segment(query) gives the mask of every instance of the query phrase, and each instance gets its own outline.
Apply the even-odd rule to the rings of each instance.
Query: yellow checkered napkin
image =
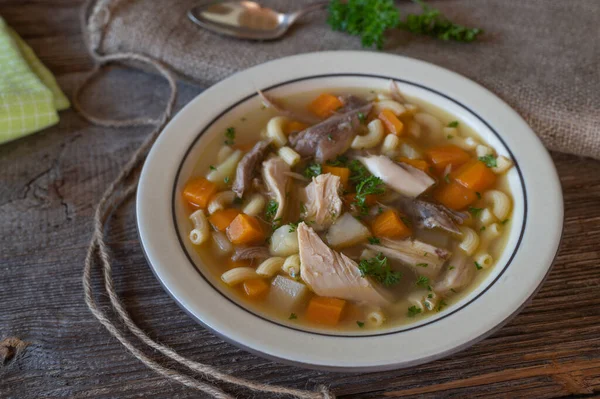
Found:
[[[50,71],[41,63],[32,50],[0,17],[0,143],[7,142],[40,130],[57,123],[59,119],[57,111],[68,108],[70,103],[59,87]]]

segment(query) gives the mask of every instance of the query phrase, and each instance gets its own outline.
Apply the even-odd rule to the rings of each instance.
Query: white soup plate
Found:
[[[322,52],[293,56],[266,63],[235,74],[200,94],[175,116],[156,141],[144,165],[137,195],[137,224],[142,245],[151,268],[166,290],[185,311],[200,323],[228,341],[257,354],[279,361],[312,368],[342,371],[374,371],[406,367],[434,360],[472,345],[498,329],[526,305],[539,288],[550,269],[558,249],[563,225],[563,204],[560,184],[551,159],[538,138],[519,115],[491,92],[462,76],[434,65],[405,57],[368,52]],[[198,161],[214,162],[215,153],[223,141],[223,133],[232,121],[260,107],[257,89],[276,97],[309,91],[348,88],[388,89],[390,79],[396,80],[402,92],[411,97],[417,97],[446,111],[468,125],[501,154],[513,159],[516,165],[509,171],[508,180],[514,199],[509,236],[503,255],[480,285],[458,302],[431,317],[418,320],[412,324],[374,331],[335,334],[330,331],[309,330],[285,320],[274,320],[259,312],[245,307],[223,289],[217,278],[209,273],[187,239],[190,227],[180,192]]]

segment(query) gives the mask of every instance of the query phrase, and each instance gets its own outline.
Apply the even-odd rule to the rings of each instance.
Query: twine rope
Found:
[[[108,247],[105,241],[105,228],[115,210],[136,191],[138,178],[136,172],[153,144],[171,117],[177,95],[177,89],[175,79],[167,67],[160,62],[142,54],[132,52],[103,55],[99,52],[104,31],[110,22],[112,12],[117,6],[120,0],[88,0],[83,10],[81,23],[85,42],[96,65],[75,90],[73,98],[73,106],[78,113],[89,122],[95,125],[113,128],[134,127],[153,125],[153,130],[131,157],[103,194],[95,210],[92,236],[84,264],[83,283],[86,304],[92,313],[100,322],[130,353],[155,372],[167,378],[220,399],[229,399],[233,397],[211,382],[218,382],[231,384],[257,392],[271,393],[280,396],[284,395],[305,399],[335,399],[334,395],[326,386],[319,386],[316,391],[299,390],[259,383],[229,375],[211,366],[188,359],[180,355],[170,348],[153,340],[135,324],[116,293],[112,276],[112,265]],[[79,99],[83,90],[102,70],[108,64],[120,61],[134,61],[146,64],[154,68],[167,80],[170,90],[168,100],[160,117],[156,119],[148,118],[136,118],[121,120],[101,118],[88,113],[81,105]],[[136,347],[105,313],[98,306],[95,300],[92,284],[92,270],[99,259],[104,282],[104,287],[114,311],[129,331],[146,345],[181,365],[197,373],[209,382],[200,381],[172,368],[164,367]]]

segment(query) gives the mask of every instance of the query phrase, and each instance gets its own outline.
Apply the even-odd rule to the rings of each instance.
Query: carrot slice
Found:
[[[445,145],[447,146],[434,147],[425,151],[426,155],[433,166],[438,173],[442,173],[448,165],[452,165],[452,170],[468,162],[471,158],[467,152],[455,145]]]
[[[245,293],[249,298],[256,299],[261,297],[265,295],[269,288],[269,284],[263,279],[253,279],[244,281],[243,286]]]
[[[299,132],[304,130],[309,127],[308,126],[308,125],[301,122],[295,121],[291,121],[287,123],[286,123],[283,130],[286,135],[288,135],[295,132]]]
[[[211,182],[204,178],[198,178],[188,181],[184,188],[183,192],[183,196],[186,201],[192,205],[196,207],[202,208],[206,208],[211,196],[217,192],[217,186],[215,183]]]
[[[478,160],[474,159],[457,170],[453,175],[457,182],[468,188],[477,192],[482,192],[494,185],[496,181],[496,174],[482,162]]]
[[[462,210],[477,200],[477,196],[475,191],[465,187],[455,181],[454,181],[440,187],[434,192],[434,198],[439,202],[449,208],[455,210]]]
[[[406,224],[395,210],[391,209],[390,208],[376,217],[372,224],[372,231],[374,236],[394,238],[405,238],[412,235],[412,231]]]
[[[392,111],[388,109],[384,109],[378,116],[378,117],[383,123],[386,128],[386,131],[397,136],[402,136],[404,129],[404,125],[396,116]]]
[[[313,322],[333,326],[337,324],[341,318],[342,312],[346,304],[346,301],[341,299],[315,296],[310,300],[305,314],[307,319]]]
[[[259,221],[255,217],[241,213],[236,217],[226,229],[226,233],[230,241],[234,244],[261,244],[265,239],[265,235]]]
[[[338,167],[327,165],[323,165],[322,168],[322,172],[323,174],[330,173],[330,174],[338,176],[340,179],[341,184],[343,187],[347,187],[348,181],[350,174],[350,169],[348,168],[342,167]]]
[[[404,157],[399,157],[398,160],[400,162],[405,163],[423,171],[427,173],[431,172],[430,171],[430,164],[426,161],[422,159],[412,159]]]
[[[326,93],[320,95],[308,106],[309,110],[319,117],[324,118],[329,117],[332,113],[344,105],[336,96]]]
[[[211,224],[216,230],[221,231],[225,231],[226,229],[237,216],[241,213],[238,209],[232,208],[227,209],[219,210],[210,215],[208,219]]]

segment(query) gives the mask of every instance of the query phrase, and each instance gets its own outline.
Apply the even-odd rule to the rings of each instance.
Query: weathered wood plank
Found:
[[[89,126],[71,111],[63,112],[60,124],[30,137],[0,147],[0,339],[14,335],[30,343],[21,356],[0,367],[0,396],[12,398],[65,397],[81,398],[200,397],[197,393],[159,377],[136,360],[92,318],[83,301],[81,270],[90,233],[94,203],[147,133],[146,129],[111,130]],[[564,239],[556,264],[538,295],[524,311],[498,332],[473,347],[445,359],[410,369],[360,375],[327,373],[281,365],[254,356],[220,340],[187,317],[163,291],[146,264],[136,236],[132,200],[118,213],[110,228],[110,240],[114,247],[116,287],[136,322],[153,337],[189,357],[255,380],[309,389],[323,383],[330,384],[340,396],[357,398],[394,397],[524,397],[551,398],[569,395],[592,396],[600,392],[600,172],[600,162],[553,153],[563,186],[566,206]],[[4,0],[0,2],[0,14],[22,34],[57,76],[68,93],[90,66],[77,27],[78,0]],[[152,111],[157,111],[166,86],[156,77],[140,73],[117,70],[108,74],[107,79],[119,82],[117,95]],[[127,115],[127,111],[103,94],[101,80],[88,96],[109,115]],[[180,104],[184,104],[200,91],[196,87],[181,85]],[[225,387],[241,397],[248,397],[247,391]],[[107,306],[106,296],[99,296],[100,303]],[[101,289],[98,275],[94,287]]]

